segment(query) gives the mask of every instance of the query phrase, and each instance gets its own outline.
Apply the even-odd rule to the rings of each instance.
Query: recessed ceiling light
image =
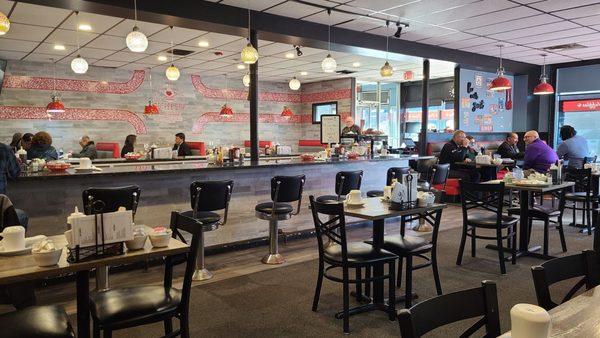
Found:
[[[301,77],[302,76],[305,76],[309,74],[307,73],[309,72],[304,71],[300,72]]]
[[[58,50],[63,51],[67,48],[63,45],[59,44],[55,44],[54,46],[54,50]]]
[[[208,45],[210,45],[208,41],[202,40],[198,42],[199,47],[203,47],[205,48],[210,46]]]
[[[289,52],[285,54],[285,57],[290,59],[295,57],[295,54],[291,52]]]
[[[159,61],[163,62],[168,60],[169,59],[165,56],[163,55],[159,55],[161,56],[158,56],[157,60],[158,58],[158,62]]]
[[[78,29],[82,31],[91,31],[92,29],[91,25],[87,24],[79,24]]]
[[[241,70],[245,69],[245,65],[242,64],[238,64],[237,67],[237,69]]]
[[[352,65],[354,67],[360,67],[361,66],[360,62],[353,62]]]

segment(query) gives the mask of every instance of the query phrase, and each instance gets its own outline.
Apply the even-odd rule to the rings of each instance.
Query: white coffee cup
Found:
[[[383,190],[383,197],[387,199],[391,199],[392,193],[392,186],[385,186]]]
[[[3,238],[2,242],[5,251],[12,251],[21,250],[25,248],[25,228],[21,226],[9,226],[11,227],[6,227],[2,233]]]
[[[83,157],[79,159],[79,168],[82,169],[91,169],[92,167],[92,163],[91,159],[86,157]]]
[[[360,190],[352,190],[348,193],[347,198],[347,202],[350,204],[356,204],[361,203],[362,199]]]

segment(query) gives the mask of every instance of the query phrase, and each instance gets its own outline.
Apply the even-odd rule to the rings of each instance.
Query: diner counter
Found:
[[[25,209],[30,219],[27,235],[58,235],[67,230],[66,219],[76,206],[83,211],[82,191],[90,187],[114,187],[136,185],[142,188],[135,223],[150,226],[168,225],[171,211],[191,210],[189,185],[196,180],[233,180],[234,184],[227,222],[216,230],[205,233],[207,246],[219,246],[265,240],[268,236],[268,222],[256,218],[254,209],[256,204],[270,201],[270,180],[275,175],[306,175],[306,181],[300,213],[281,223],[280,227],[286,234],[315,228],[308,205],[308,195],[317,196],[334,193],[336,172],[359,170],[364,171],[361,189],[365,195],[368,190],[382,190],[386,182],[386,172],[391,167],[407,167],[410,160],[417,160],[419,156],[392,155],[384,157],[350,160],[301,162],[297,157],[260,159],[258,163],[247,161],[240,165],[217,166],[204,160],[147,162],[124,165],[102,164],[102,172],[78,173],[71,169],[63,173],[25,173],[15,181],[9,182],[8,194],[16,208]]]

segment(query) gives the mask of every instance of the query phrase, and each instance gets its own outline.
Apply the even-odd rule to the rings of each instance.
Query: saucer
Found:
[[[2,245],[0,245],[0,256],[13,256],[18,255],[29,254],[31,251],[34,243],[26,243],[26,244],[25,248],[17,250],[6,251]]]
[[[347,201],[345,202],[346,206],[351,207],[360,207],[364,206],[365,202],[363,201],[356,203],[351,203]]]

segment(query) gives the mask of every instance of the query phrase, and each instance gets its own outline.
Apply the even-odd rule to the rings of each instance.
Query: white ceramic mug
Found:
[[[2,242],[5,251],[12,251],[21,250],[25,248],[25,228],[21,226],[9,226],[11,227],[6,227],[2,233],[3,238]]]
[[[383,190],[383,194],[384,198],[389,199],[391,199],[392,193],[392,186],[385,186]]]
[[[83,157],[79,159],[79,168],[82,169],[91,169],[92,167],[92,163],[91,159],[86,157]]]
[[[360,203],[362,199],[360,190],[352,190],[348,193],[347,198],[347,202],[351,204],[355,204]]]

